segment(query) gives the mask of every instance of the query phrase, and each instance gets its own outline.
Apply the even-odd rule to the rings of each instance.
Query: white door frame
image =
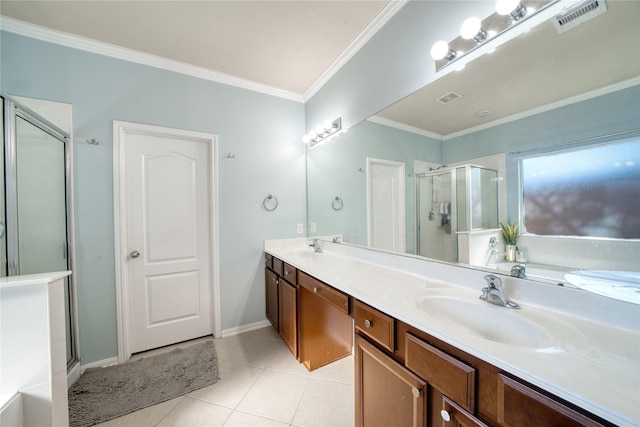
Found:
[[[400,230],[399,246],[398,250],[401,252],[406,252],[406,216],[405,173],[405,163],[396,161],[367,157],[366,174],[367,211],[367,242],[368,246],[372,246],[372,213],[371,204],[372,198],[370,185],[372,165],[376,164],[381,165],[390,166],[396,168],[398,181],[398,185],[396,189],[398,192],[399,215],[397,224]]]
[[[114,161],[113,165],[114,193],[114,232],[115,254],[118,351],[118,363],[125,363],[131,356],[131,344],[129,311],[130,305],[127,278],[127,244],[126,161],[126,153],[125,140],[127,134],[139,134],[163,137],[174,137],[185,138],[209,144],[210,152],[210,199],[211,219],[210,228],[211,232],[210,245],[212,254],[210,262],[211,272],[211,290],[212,328],[214,336],[221,337],[219,250],[219,229],[217,177],[218,173],[217,150],[217,135],[163,127],[120,121],[113,121],[113,127]]]

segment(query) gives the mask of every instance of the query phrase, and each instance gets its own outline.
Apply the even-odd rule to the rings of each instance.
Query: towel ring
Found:
[[[274,196],[270,194],[269,194],[264,199],[262,204],[265,210],[270,211],[274,211],[278,206],[278,199]],[[270,200],[275,200],[275,204],[271,207],[266,206]]]
[[[334,200],[332,202],[332,208],[337,211],[337,210],[341,210],[343,207],[343,201],[340,197],[336,196]]]

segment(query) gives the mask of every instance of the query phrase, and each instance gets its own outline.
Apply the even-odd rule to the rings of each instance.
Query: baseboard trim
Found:
[[[68,372],[67,377],[67,387],[69,388],[77,381],[81,374],[81,363],[76,361],[76,362],[73,366]]]
[[[232,336],[251,331],[272,325],[267,319],[261,321],[239,326],[237,327],[222,330],[221,338]]]

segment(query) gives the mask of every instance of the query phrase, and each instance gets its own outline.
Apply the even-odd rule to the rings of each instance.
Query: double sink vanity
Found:
[[[514,277],[491,275],[462,267],[323,241],[313,248],[305,238],[266,241],[266,314],[295,357],[311,370],[353,353],[355,357],[355,409],[357,426],[502,425],[506,426],[635,425],[640,424],[640,306],[599,296],[580,290],[536,283]],[[485,298],[490,293],[500,298]]]

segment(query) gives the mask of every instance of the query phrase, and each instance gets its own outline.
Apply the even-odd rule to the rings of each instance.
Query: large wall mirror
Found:
[[[527,158],[550,156],[558,152],[640,139],[640,1],[607,1],[607,11],[567,31],[559,32],[549,20],[469,63],[464,69],[448,74],[328,142],[311,148],[307,154],[309,235],[314,236],[342,234],[344,243],[403,253],[485,270],[492,269],[509,274],[512,264],[504,263],[504,242],[498,224],[510,222],[522,225],[522,161]],[[640,250],[640,225],[635,223],[636,232],[629,238],[546,236],[525,233],[518,239],[519,261],[527,263],[527,277],[549,283],[564,283],[570,269],[595,270],[638,271],[637,254]],[[636,168],[630,179],[634,188],[640,188],[639,159],[631,158],[626,163]],[[640,290],[640,272],[627,279]]]

